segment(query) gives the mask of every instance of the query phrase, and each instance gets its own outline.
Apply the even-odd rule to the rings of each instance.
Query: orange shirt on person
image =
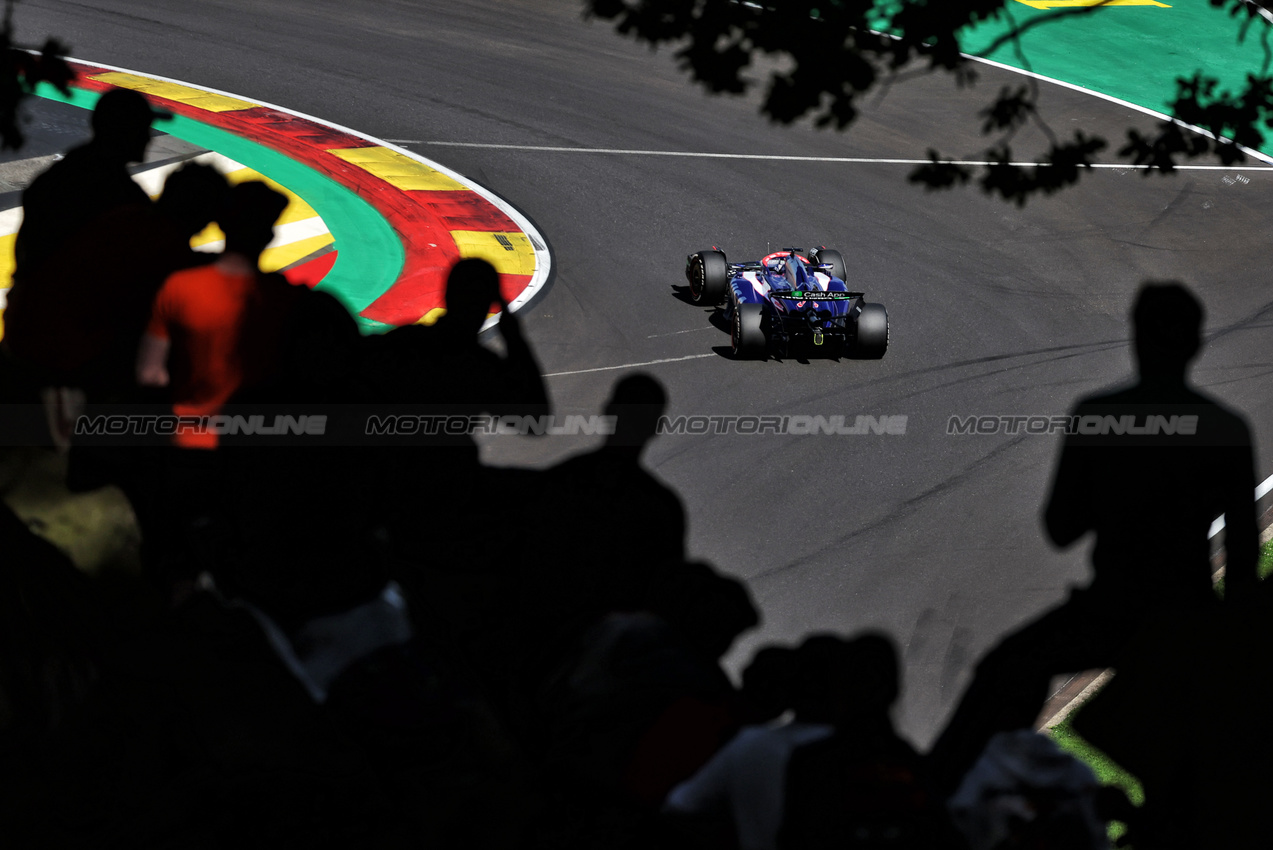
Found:
[[[235,273],[218,264],[180,271],[169,276],[155,298],[147,335],[170,342],[168,358],[169,385],[175,415],[216,415],[239,389],[252,387],[268,380],[278,368],[281,343],[289,313],[304,289],[290,285],[280,274]],[[218,442],[216,434],[186,431],[174,435],[174,444],[187,448],[215,448]]]

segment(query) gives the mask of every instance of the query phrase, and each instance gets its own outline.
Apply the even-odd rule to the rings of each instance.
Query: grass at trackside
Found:
[[[1098,749],[1090,744],[1072,730],[1068,718],[1048,730],[1059,747],[1088,765],[1102,784],[1117,786],[1123,790],[1134,804],[1141,805],[1144,799],[1143,790],[1138,780]],[[1273,572],[1273,540],[1262,547],[1257,572],[1261,579],[1267,579]],[[1119,823],[1111,823],[1110,838],[1115,839],[1124,832],[1124,826]],[[1223,578],[1216,586],[1217,593],[1223,596]]]
[[[1263,546],[1260,553],[1260,558],[1257,567],[1257,573],[1259,578],[1263,580],[1269,577],[1273,572],[1273,540]],[[1224,591],[1224,578],[1221,578],[1216,585],[1216,591],[1222,598]]]
[[[1079,736],[1071,727],[1068,718],[1049,730],[1058,746],[1081,760],[1091,769],[1102,784],[1120,787],[1137,806],[1143,803],[1144,795],[1139,781],[1102,752]]]
[[[1138,780],[1098,749],[1090,744],[1073,731],[1068,718],[1059,724],[1049,729],[1051,736],[1061,749],[1073,755],[1092,769],[1099,782],[1105,785],[1113,785],[1123,790],[1134,804],[1138,806],[1143,804],[1144,798],[1143,790]],[[1110,823],[1108,835],[1111,841],[1116,840],[1126,831],[1125,825],[1116,821]]]

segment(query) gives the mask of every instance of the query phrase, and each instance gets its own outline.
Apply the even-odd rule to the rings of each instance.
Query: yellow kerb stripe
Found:
[[[461,256],[465,258],[474,257],[489,261],[501,274],[533,275],[536,268],[536,257],[532,246],[523,232],[450,231]]]
[[[433,326],[442,317],[447,313],[446,308],[433,308],[420,319],[414,323],[418,325]],[[493,313],[487,313],[487,318],[496,315]]]
[[[256,108],[258,104],[223,95],[216,94],[174,83],[164,82],[121,72],[108,72],[89,78],[119,87],[136,90],[144,94],[160,97],[197,108],[216,113]]]
[[[1038,9],[1089,7],[1102,6],[1151,6],[1163,8],[1172,8],[1168,5],[1154,0],[1017,0],[1025,5]]]
[[[362,168],[377,177],[404,191],[417,190],[442,191],[468,191],[466,187],[436,170],[400,153],[381,146],[363,147],[364,148],[332,149],[328,152],[352,164]]]
[[[324,247],[334,243],[333,237],[329,233],[321,236],[316,236],[272,248],[266,248],[261,257],[260,266],[263,271],[270,272],[277,271],[291,265]]]
[[[16,233],[0,237],[0,288],[7,288],[11,286],[12,277],[15,267],[14,247],[16,240]]]

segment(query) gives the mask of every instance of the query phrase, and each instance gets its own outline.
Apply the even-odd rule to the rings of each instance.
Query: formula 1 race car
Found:
[[[877,359],[884,355],[889,341],[888,317],[884,305],[864,302],[864,293],[852,290],[845,284],[846,268],[841,252],[821,247],[808,252],[795,247],[771,253],[758,262],[728,263],[724,253],[714,248],[687,256],[686,274],[692,302],[707,306],[724,304],[725,319],[730,323],[732,348],[736,357],[765,358],[771,351],[778,357],[823,352],[836,357],[847,354],[854,357]]]

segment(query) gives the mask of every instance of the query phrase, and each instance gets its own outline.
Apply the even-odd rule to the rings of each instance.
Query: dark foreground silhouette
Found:
[[[722,660],[762,616],[745,583],[687,553],[682,500],[645,462],[668,395],[650,375],[621,376],[603,410],[617,425],[601,446],[546,470],[487,468],[471,431],[366,440],[358,428],[325,445],[232,437],[71,453],[79,488],[118,484],[133,504],[143,534],[144,576],[110,585],[85,576],[6,508],[0,509],[0,831],[6,847],[444,847],[573,850],[1061,847],[1087,850],[1111,811],[1072,762],[1029,731],[1053,673],[1115,664],[1115,683],[1078,718],[1079,728],[1145,780],[1146,807],[1129,818],[1139,847],[1258,846],[1269,741],[1258,713],[1269,605],[1255,579],[1252,446],[1242,419],[1188,385],[1187,367],[1199,348],[1201,306],[1178,284],[1145,287],[1133,311],[1138,378],[1130,387],[1083,400],[1061,452],[1044,522],[1058,547],[1094,534],[1093,582],[992,649],[928,758],[895,733],[890,714],[903,692],[895,645],[884,634],[824,635],[756,651],[736,687]],[[258,271],[283,199],[259,183],[237,186],[223,205],[219,177],[194,169],[177,172],[156,208],[126,185],[125,163],[141,157],[152,112],[139,95],[104,96],[93,143],[38,183],[20,262],[16,347],[4,346],[5,401],[51,388],[211,413],[232,405],[304,404],[319,410],[414,407],[445,416],[548,414],[551,405],[537,361],[489,263],[464,259],[450,271],[444,319],[366,339],[335,299]],[[121,292],[119,337],[86,336],[65,299],[82,290],[93,257],[46,247],[71,232],[47,223],[89,221],[111,208],[120,238],[100,255]],[[1227,514],[1227,604],[1216,605],[1209,582],[1207,528],[1218,512]],[[183,240],[210,217],[226,231],[226,250],[198,269]],[[1200,687],[1159,704],[1182,661]],[[505,354],[493,352],[478,334],[494,305]],[[85,188],[60,180],[87,168]]]
[[[1057,546],[1069,546],[1090,532],[1095,536],[1091,585],[1071,591],[1070,599],[1005,638],[979,662],[974,679],[930,754],[941,790],[950,793],[994,732],[1030,727],[1044,704],[1050,679],[1055,674],[1114,666],[1131,637],[1150,621],[1206,611],[1217,604],[1211,585],[1208,532],[1212,520],[1222,512],[1227,516],[1228,586],[1226,600],[1232,607],[1248,602],[1253,593],[1258,542],[1255,523],[1253,455],[1249,429],[1239,416],[1188,385],[1185,372],[1200,348],[1201,304],[1179,283],[1145,285],[1138,296],[1132,317],[1138,378],[1130,387],[1083,399],[1074,410],[1080,431],[1065,438],[1044,518],[1048,535]]]

